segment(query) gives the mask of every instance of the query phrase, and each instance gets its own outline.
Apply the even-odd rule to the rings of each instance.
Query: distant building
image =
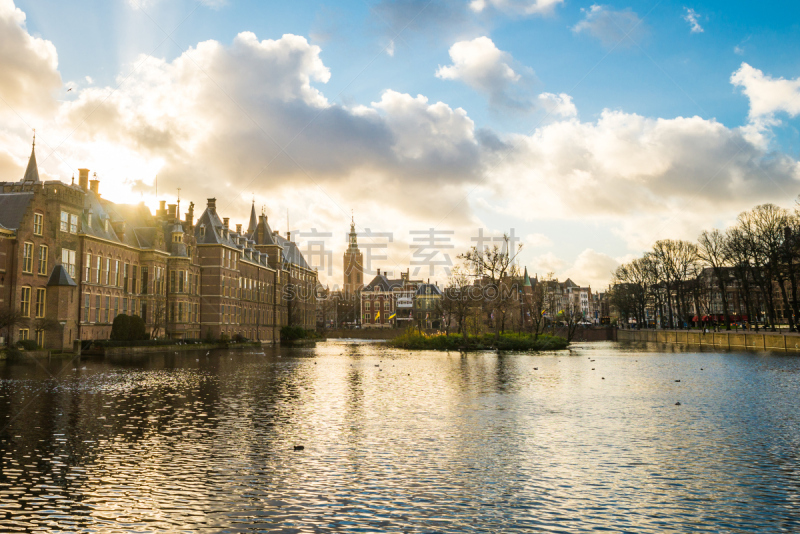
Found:
[[[23,180],[16,182],[0,182],[0,308],[15,308],[23,317],[21,324],[0,334],[6,340],[34,339],[41,347],[68,351],[76,340],[108,339],[114,319],[118,314],[140,315],[152,336],[185,339],[241,335],[251,339],[276,341],[280,327],[289,323],[314,328],[316,272],[308,266],[294,243],[269,229],[266,216],[257,217],[253,206],[247,231],[229,228],[229,218],[219,218],[213,197],[195,225],[192,202],[181,220],[179,203],[167,205],[163,200],[154,216],[145,205],[120,205],[101,198],[98,179],[89,179],[89,169],[79,169],[79,184],[39,180],[34,145]]]
[[[343,280],[342,291],[347,294],[355,294],[363,288],[363,255],[358,247],[357,236],[355,229],[354,221],[351,220],[350,232],[348,236],[348,247],[343,256]]]

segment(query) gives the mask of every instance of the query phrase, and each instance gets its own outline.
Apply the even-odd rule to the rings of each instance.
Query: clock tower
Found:
[[[348,247],[343,256],[343,266],[344,270],[343,277],[343,292],[347,294],[351,294],[356,292],[363,288],[363,256],[358,247],[357,240],[357,236],[353,218],[351,220],[350,232],[348,236]]]

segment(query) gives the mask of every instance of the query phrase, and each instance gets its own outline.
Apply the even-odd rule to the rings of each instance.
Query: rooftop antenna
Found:
[[[180,219],[180,195],[181,189],[179,186],[177,189],[178,193],[177,197],[176,216],[177,219]]]
[[[33,142],[32,144],[34,148],[35,146],[35,142],[36,130],[37,129],[33,128]]]

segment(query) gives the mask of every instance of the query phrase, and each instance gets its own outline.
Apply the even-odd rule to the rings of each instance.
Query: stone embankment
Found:
[[[800,352],[800,334],[790,333],[743,331],[704,332],[697,330],[618,330],[616,334],[618,341],[633,341],[678,344],[693,346],[705,346],[719,348]]]

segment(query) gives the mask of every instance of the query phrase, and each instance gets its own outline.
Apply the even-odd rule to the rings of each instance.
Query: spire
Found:
[[[349,237],[348,236],[349,245],[348,250],[353,251],[358,251],[357,238],[357,234],[355,228],[354,219],[351,213],[351,223]]]
[[[247,231],[248,235],[253,234],[258,226],[258,220],[256,214],[254,203],[254,199],[251,207],[251,211],[249,223]]]
[[[525,267],[524,272],[524,277],[523,286],[526,287],[530,287],[531,285],[531,280],[528,274],[527,267]]]
[[[37,164],[35,154],[35,130],[34,132],[32,150],[28,165],[23,179],[24,182],[40,182],[39,176]]]

